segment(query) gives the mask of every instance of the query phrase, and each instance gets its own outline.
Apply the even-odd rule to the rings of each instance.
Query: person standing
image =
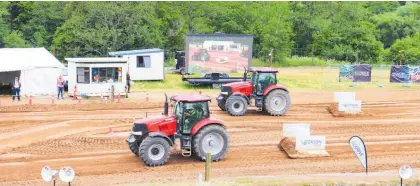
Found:
[[[15,96],[19,97],[18,98],[19,103],[20,101],[20,92],[21,84],[18,77],[15,77],[15,79],[13,83],[12,84],[12,90],[13,94],[12,99],[14,103],[15,100]]]
[[[126,78],[128,90],[127,93],[130,93],[131,81],[130,83],[131,79],[129,74],[127,71],[126,76]]]
[[[63,95],[64,89],[64,80],[62,76],[61,74],[57,80],[58,94],[57,98],[58,96],[58,101],[61,93],[62,100],[63,99],[64,99]]]

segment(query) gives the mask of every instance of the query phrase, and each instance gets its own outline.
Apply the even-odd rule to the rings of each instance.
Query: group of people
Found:
[[[19,78],[20,77],[15,77],[15,79],[12,84],[12,99],[14,103],[16,96],[18,101],[19,103],[20,101],[20,96],[21,86],[22,86],[20,81]],[[57,98],[59,99],[61,94],[61,98],[64,99],[64,83],[65,83],[63,78],[61,74],[57,79],[57,85],[58,91]]]
[[[21,83],[19,79],[19,77],[15,77],[15,79],[13,83],[12,84],[12,95],[13,93],[12,99],[14,103],[16,96],[17,98],[17,99],[20,103],[20,97]],[[65,82],[61,74],[57,79],[57,87],[58,91],[57,98],[59,100],[61,94],[61,98],[64,100],[64,86]],[[127,71],[127,78],[126,76],[127,82],[127,93],[131,92],[130,91],[131,85],[130,83],[131,79],[129,74]]]

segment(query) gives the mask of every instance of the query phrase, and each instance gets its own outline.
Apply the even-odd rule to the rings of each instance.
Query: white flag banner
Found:
[[[365,169],[367,175],[368,170],[367,157],[366,148],[364,143],[362,139],[358,136],[354,136],[350,138],[349,143],[349,144],[353,150],[353,151],[358,159],[359,159],[362,165]]]

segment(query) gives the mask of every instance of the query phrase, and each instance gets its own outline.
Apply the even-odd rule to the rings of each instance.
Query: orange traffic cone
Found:
[[[104,100],[104,98],[102,94],[101,95],[101,104],[103,104]]]
[[[52,97],[52,105],[56,104],[55,103],[55,99],[54,95],[50,96]]]
[[[149,102],[150,98],[149,100],[149,96],[147,92],[146,95],[146,102]]]
[[[109,126],[109,130],[108,134],[113,134],[112,126],[111,122]]]
[[[29,105],[32,105],[32,95],[30,93],[29,100]]]
[[[77,85],[75,85],[73,95],[73,100],[76,100],[77,98],[76,94],[77,92]]]
[[[118,93],[117,99],[117,103],[121,103],[120,98],[120,93]]]

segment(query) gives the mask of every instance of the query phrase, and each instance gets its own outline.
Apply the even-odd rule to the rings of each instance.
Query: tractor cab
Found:
[[[252,93],[257,96],[262,96],[266,88],[272,85],[276,85],[277,83],[277,79],[276,75],[278,72],[278,70],[271,68],[254,68],[249,71],[250,72],[252,73],[251,79],[253,88],[253,92]]]
[[[175,117],[177,125],[176,128],[176,132],[180,135],[185,137],[183,138],[188,138],[185,136],[191,135],[192,129],[196,124],[204,119],[210,118],[209,108],[208,101],[211,101],[211,98],[203,96],[195,96],[193,97],[185,95],[180,96],[175,96],[171,98],[172,103],[173,107],[173,114]],[[181,145],[190,145],[190,140],[186,139],[183,141],[181,137]]]
[[[132,132],[126,140],[131,151],[143,161],[146,165],[153,166],[163,165],[168,161],[170,153],[170,147],[175,145],[176,138],[180,140],[181,155],[186,156],[190,156],[194,154],[199,160],[205,161],[207,153],[211,153],[212,160],[217,161],[223,158],[227,153],[229,142],[229,138],[223,121],[210,117],[209,105],[210,97],[199,95],[193,95],[188,94],[184,95],[177,95],[170,98],[174,110],[169,114],[169,105],[167,97],[164,106],[164,111],[162,115],[152,118],[145,118],[140,120],[136,120],[133,125]]]

